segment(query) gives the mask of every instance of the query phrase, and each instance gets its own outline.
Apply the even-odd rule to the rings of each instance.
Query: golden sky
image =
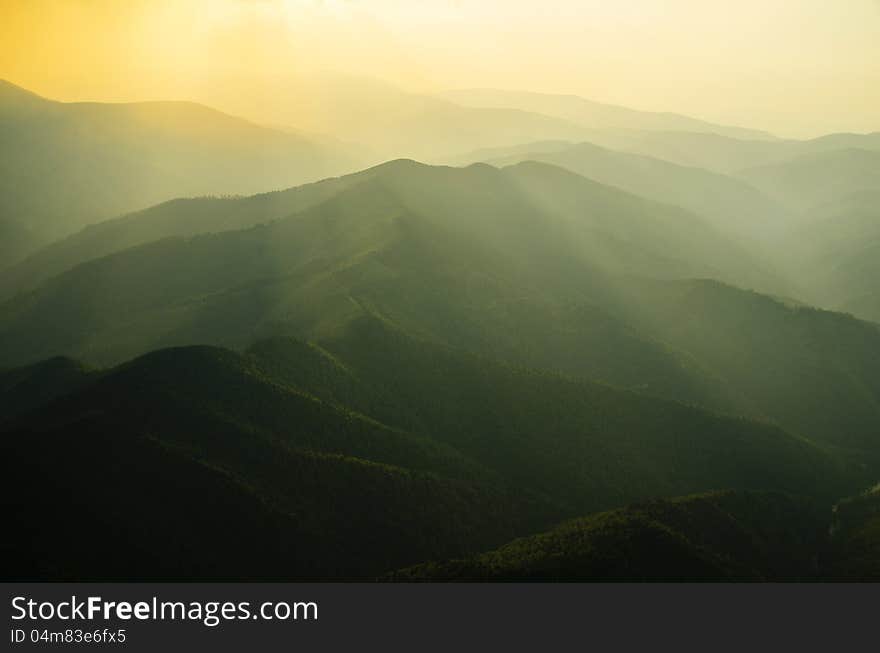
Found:
[[[674,111],[720,122],[770,130],[784,136],[810,136],[833,131],[880,131],[880,0],[0,0],[0,76],[46,96],[66,100],[207,99],[206,86],[251,76],[273,79],[333,70],[385,79],[421,92],[466,87],[492,87],[581,94],[592,99],[644,109]]]

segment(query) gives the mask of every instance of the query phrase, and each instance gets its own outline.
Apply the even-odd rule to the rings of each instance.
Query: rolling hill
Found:
[[[854,297],[840,305],[840,310],[848,312],[865,319],[880,323],[880,292],[874,291],[865,295]]]
[[[4,145],[0,154],[0,216],[52,237],[68,233],[88,224],[178,196],[265,191],[314,180],[355,167],[354,160],[343,150],[301,135],[261,127],[198,104],[182,102],[149,102],[125,104],[63,103],[42,98],[4,81],[0,81],[0,140]]]
[[[364,578],[387,570],[399,561],[446,555],[526,529],[553,514],[552,508],[538,513],[527,498],[519,498],[477,479],[481,470],[443,445],[387,427],[261,376],[249,361],[232,352],[204,347],[156,352],[100,375],[91,383],[6,426],[2,438],[4,482],[18,488],[16,503],[8,507],[18,526],[16,537],[3,540],[4,578],[100,579],[240,579]],[[67,544],[50,535],[59,528],[85,522],[92,526]]]
[[[719,377],[724,385],[737,389],[745,400],[739,409],[746,414],[771,419],[793,432],[833,445],[861,449],[864,464],[876,453],[880,421],[880,326],[839,313],[825,311],[734,288],[709,279],[673,282],[646,282],[629,284],[625,304],[630,321],[680,352],[685,352]]]
[[[430,212],[433,220],[446,221],[445,211],[466,212],[479,222],[504,211],[534,213],[533,220],[545,212],[583,214],[583,226],[604,220],[599,229],[611,233],[627,231],[626,240],[642,239],[644,248],[657,250],[659,245],[670,252],[678,248],[677,258],[702,259],[697,267],[680,266],[681,274],[710,274],[746,284],[778,288],[783,282],[739,245],[727,241],[697,217],[619,194],[615,197],[612,189],[603,190],[586,180],[559,172],[540,172],[540,167],[530,164],[505,172],[509,180],[505,185],[485,171],[456,172],[440,167],[429,168],[393,161],[368,170],[291,189],[244,198],[202,198],[173,200],[154,207],[91,226],[39,250],[22,262],[9,268],[0,280],[0,298],[8,298],[74,266],[131,247],[173,236],[185,236],[240,229],[285,218],[327,201],[356,185],[373,180],[379,185],[392,186],[397,200],[420,214]],[[734,181],[729,186],[709,175],[710,179],[690,195],[704,197],[701,206],[711,202],[707,196],[721,186],[723,200],[735,194],[744,212],[729,211],[726,216],[769,211],[767,204]],[[637,179],[632,186],[657,190],[657,184],[650,181],[655,163],[663,170],[663,162],[636,162],[624,163],[617,168],[631,168]],[[591,256],[604,259],[604,267],[617,265],[621,243],[609,243],[607,252],[593,244]],[[656,266],[675,266],[666,253],[653,253],[644,266],[649,274],[676,274],[652,269]],[[600,213],[616,216],[622,213],[641,216],[639,224],[629,219],[618,226]],[[680,171],[676,190],[690,177],[700,178],[700,172]],[[633,252],[628,255],[629,272],[638,264]],[[619,182],[622,174],[603,175]],[[660,191],[656,194],[669,199],[671,193]],[[475,188],[485,181],[487,186],[481,191]],[[416,175],[406,168],[423,171]],[[481,194],[491,199],[488,204]]]
[[[23,223],[8,219],[0,219],[0,263],[0,267],[5,268],[9,265],[15,264],[49,240],[45,235],[41,236]]]
[[[245,354],[204,346],[158,350],[108,370],[70,376],[70,364],[50,361],[38,368],[7,373],[0,395],[3,405],[24,400],[32,406],[0,423],[3,479],[17,499],[6,508],[18,527],[3,543],[3,578],[76,579],[366,579],[420,562],[467,556],[550,526],[563,518],[660,495],[702,491],[720,486],[802,492],[828,503],[860,483],[834,455],[774,427],[731,418],[598,385],[510,367],[407,336],[376,318],[360,320],[321,344],[281,338],[257,343]],[[84,521],[93,526],[63,545],[50,533]],[[50,397],[29,381],[38,373],[65,391]]]
[[[804,140],[780,139],[767,140],[758,138],[736,137],[702,131],[596,128],[583,132],[582,140],[607,149],[656,158],[683,166],[697,168],[728,175],[732,175],[746,169],[783,163],[801,156],[814,155],[849,149],[880,151],[880,133],[854,134],[840,133]],[[459,165],[532,152],[547,153],[564,149],[576,143],[569,141],[538,141],[533,143],[522,142],[505,147],[469,151],[443,162]]]
[[[343,190],[329,199],[279,222],[239,231],[162,240],[86,262],[54,278],[32,293],[23,294],[0,307],[0,333],[4,335],[3,363],[25,363],[62,352],[106,364],[164,345],[209,342],[242,346],[278,321],[298,324],[304,335],[328,327],[357,309],[349,295],[385,302],[404,321],[442,320],[435,330],[455,340],[449,329],[467,329],[467,322],[486,320],[479,307],[496,303],[490,319],[505,319],[499,311],[514,301],[543,302],[542,289],[551,282],[556,300],[580,298],[602,292],[610,272],[670,278],[699,275],[747,280],[754,272],[747,255],[691,213],[643,200],[551,166],[524,164],[501,171],[485,165],[464,169],[436,168],[400,160],[339,181]]]
[[[711,219],[714,225],[725,232],[741,236],[754,237],[778,232],[788,221],[786,210],[747,184],[737,179],[698,168],[681,166],[651,157],[612,151],[587,142],[548,152],[525,152],[487,160],[492,165],[508,165],[523,161],[537,161],[562,167],[599,182],[654,200],[680,206]]]
[[[467,106],[499,108],[505,107],[534,112],[563,119],[587,128],[606,128],[713,133],[738,138],[773,140],[773,136],[765,132],[735,127],[718,125],[678,114],[640,111],[618,106],[599,103],[574,95],[559,95],[489,89],[464,89],[445,92],[442,97]]]
[[[90,225],[71,235],[42,247],[24,260],[6,269],[0,281],[0,298],[7,298],[19,292],[32,289],[43,281],[89,260],[98,258],[132,247],[175,236],[191,237],[200,234],[240,229],[277,220],[325,201],[350,185],[358,183],[361,177],[350,175],[341,179],[333,178],[284,190],[244,197],[215,197],[179,198],[136,212]]]
[[[566,120],[534,112],[505,107],[492,108],[468,107],[440,97],[404,90],[393,84],[373,78],[326,72],[317,75],[286,73],[281,79],[263,80],[253,78],[237,79],[230,85],[219,79],[205,91],[205,101],[209,104],[265,124],[292,125],[312,133],[330,134],[346,142],[357,144],[371,160],[377,162],[403,157],[433,161],[475,148],[509,145],[526,140],[561,139],[579,138],[584,128]]]
[[[880,152],[864,149],[841,149],[806,154],[778,163],[742,170],[736,175],[793,210],[806,211],[838,201],[844,201],[851,195],[862,192],[880,190]]]
[[[847,498],[837,503],[833,509],[832,520],[829,530],[829,541],[821,560],[828,579],[837,582],[877,582],[880,578],[880,486],[875,486],[859,495]]]
[[[527,582],[579,582],[788,581],[816,579],[819,573],[814,562],[824,545],[825,512],[806,502],[776,493],[720,492],[650,502],[569,521],[545,533],[518,539],[498,549],[468,559],[430,563],[398,571],[387,578],[398,582],[427,581],[483,582],[488,581]]]
[[[366,315],[377,315],[411,335],[512,363],[600,381],[639,392],[774,422],[795,433],[859,451],[862,464],[871,465],[880,417],[880,333],[876,326],[839,314],[813,310],[717,282],[681,280],[690,277],[744,279],[756,268],[740,251],[693,214],[635,197],[553,166],[529,162],[500,170],[482,164],[464,169],[431,167],[399,160],[346,179],[342,191],[283,220],[243,230],[161,240],[85,262],[0,306],[0,365],[15,366],[62,354],[106,366],[160,347],[197,344],[242,348],[259,339],[283,334],[321,342]]]
[[[850,312],[865,319],[880,321],[880,314],[876,309],[877,280],[880,275],[880,190],[861,192],[818,206],[807,214],[802,223],[786,235],[784,247],[780,247],[780,259],[793,275],[798,275],[803,281],[802,286],[810,291],[808,296],[814,303]]]

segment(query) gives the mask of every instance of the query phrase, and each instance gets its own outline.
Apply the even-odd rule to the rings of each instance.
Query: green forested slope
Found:
[[[808,210],[819,205],[843,199],[854,193],[880,189],[880,151],[853,147],[808,153],[781,162],[742,170],[736,175],[794,210]]]
[[[33,397],[34,410],[9,418],[2,432],[4,479],[15,501],[8,507],[20,527],[4,544],[10,565],[3,577],[55,578],[365,578],[416,563],[470,555],[573,516],[651,497],[729,487],[781,490],[808,494],[828,503],[864,484],[864,479],[835,456],[778,429],[600,386],[509,367],[408,337],[375,319],[357,323],[318,346],[282,339],[258,343],[245,355],[201,346],[158,351],[90,377],[59,397]],[[95,524],[71,549],[62,549],[49,533],[80,520]],[[200,551],[225,528],[231,533],[205,556]],[[225,554],[235,559],[226,567],[220,563]],[[25,389],[11,386],[20,400]]]
[[[714,225],[727,233],[752,237],[773,232],[787,222],[789,218],[784,208],[741,180],[697,167],[683,166],[649,156],[609,150],[590,143],[582,143],[551,152],[527,152],[489,160],[492,165],[504,165],[529,160],[542,162],[562,167],[599,182],[654,200],[680,206],[711,219]]]
[[[405,560],[445,557],[530,530],[561,514],[549,501],[506,489],[490,473],[442,443],[391,428],[260,376],[248,361],[235,353],[208,347],[160,351],[105,373],[87,386],[7,425],[2,435],[4,476],[10,502],[8,513],[17,521],[16,536],[4,540],[4,578],[128,579],[167,578],[363,578],[385,571]],[[71,547],[52,536],[66,524],[80,534]]]
[[[161,241],[87,262],[0,306],[0,330],[5,340],[0,362],[20,363],[58,353],[73,354],[101,362],[117,361],[164,344],[211,342],[241,345],[275,321],[291,322],[303,329],[336,319],[338,313],[352,310],[347,295],[366,295],[396,306],[395,313],[418,311],[413,320],[442,319],[448,323],[482,321],[486,310],[503,310],[513,302],[575,301],[603,290],[607,273],[636,273],[665,277],[708,275],[737,279],[748,275],[751,268],[738,249],[692,215],[621,193],[552,167],[528,163],[503,172],[483,165],[465,169],[433,168],[401,160],[368,172],[330,199],[283,221],[249,230]],[[53,327],[61,320],[66,326],[62,332]],[[480,313],[466,319],[464,311]]]
[[[697,359],[719,376],[725,385],[738,389],[747,400],[746,413],[770,418],[792,431],[822,441],[875,453],[880,435],[880,328],[874,324],[857,320],[849,316],[789,303],[708,280],[693,281],[631,283],[626,304],[634,322],[641,323],[661,340]]]
[[[819,573],[815,560],[823,545],[826,514],[808,502],[773,493],[723,492],[644,503],[567,522],[550,531],[511,542],[496,550],[466,559],[426,564],[396,572],[388,577],[396,581],[553,581],[576,582],[599,581],[786,581],[816,579]]]

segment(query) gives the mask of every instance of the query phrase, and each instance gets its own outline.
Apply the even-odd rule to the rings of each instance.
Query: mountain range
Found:
[[[506,107],[548,115],[569,121],[587,128],[626,129],[657,131],[676,131],[715,134],[742,139],[772,140],[776,138],[769,133],[756,130],[720,125],[673,113],[649,112],[596,102],[574,95],[560,95],[490,89],[462,89],[444,93],[443,97],[465,106],[494,108]]]
[[[282,338],[259,342],[243,353],[201,346],[156,351],[108,370],[93,370],[63,358],[0,376],[0,398],[7,409],[2,442],[4,481],[24,498],[9,508],[18,525],[16,537],[4,540],[4,577],[84,579],[151,578],[360,578],[376,576],[420,561],[472,554],[571,516],[654,496],[703,490],[718,486],[774,488],[829,500],[855,487],[842,459],[779,429],[597,385],[509,367],[409,337],[376,318],[364,318],[320,345]],[[84,521],[94,527],[64,546],[46,530]]]
[[[3,542],[3,578],[22,580],[356,580],[417,581],[699,580],[762,581],[874,579],[880,566],[876,484],[880,469],[880,159],[877,134],[836,134],[802,142],[682,116],[613,107],[574,97],[489,90],[420,95],[368,79],[333,79],[299,85],[229,97],[216,86],[217,105],[244,118],[187,102],[55,103],[3,82],[0,86],[0,441],[6,515],[17,528]]]
[[[83,226],[174,197],[188,195],[253,193],[287,187],[356,167],[355,159],[343,146],[300,134],[263,127],[191,102],[149,102],[122,104],[52,102],[0,79],[0,170],[0,210],[5,228],[24,230],[43,240],[67,234]],[[15,261],[30,250],[27,240],[6,252],[4,262]]]

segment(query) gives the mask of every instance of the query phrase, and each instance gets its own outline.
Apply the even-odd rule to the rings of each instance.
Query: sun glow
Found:
[[[277,80],[329,70],[377,78],[420,91],[464,87],[497,87],[580,94],[598,100],[652,110],[685,111],[714,121],[749,125],[796,136],[839,130],[868,131],[880,128],[880,59],[875,46],[880,10],[873,0],[829,3],[818,0],[748,0],[735,4],[686,0],[634,0],[630,2],[491,0],[170,0],[92,1],[0,0],[0,77],[58,99],[118,100],[181,97],[200,99],[200,87],[247,76]]]

